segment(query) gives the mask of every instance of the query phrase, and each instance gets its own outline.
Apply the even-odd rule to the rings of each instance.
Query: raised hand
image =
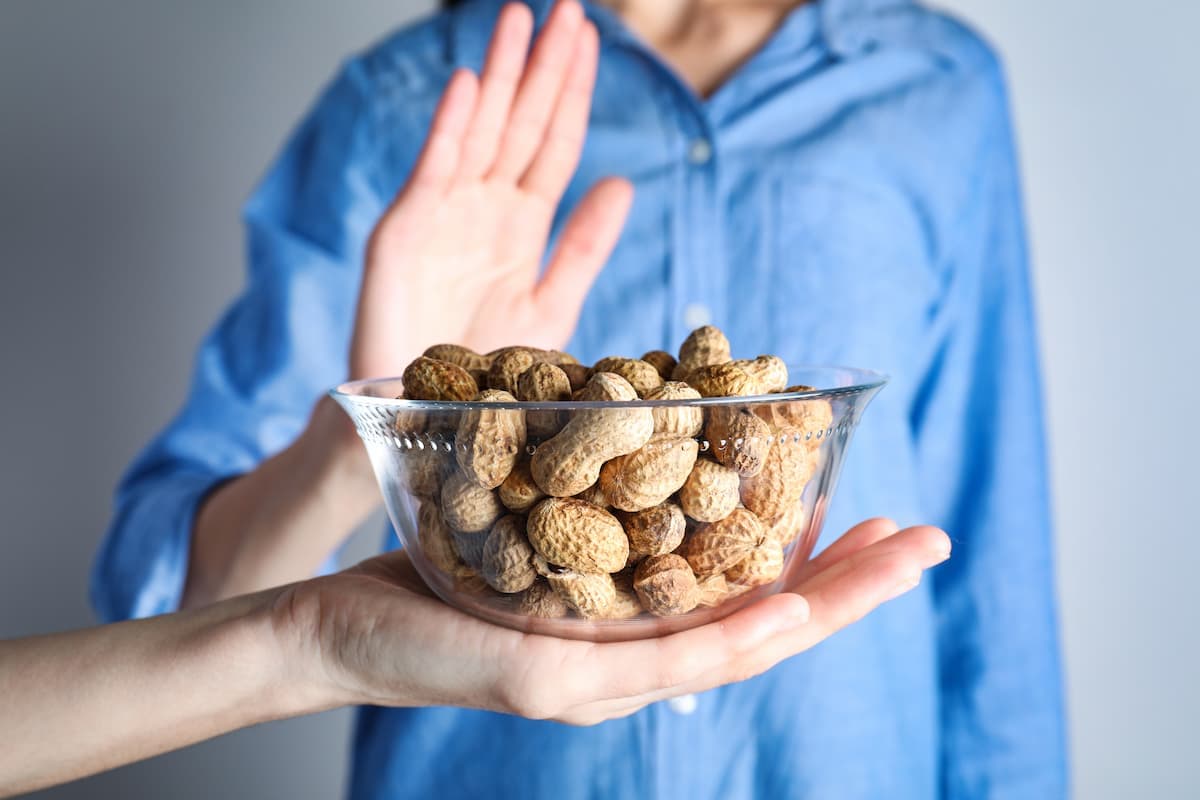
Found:
[[[351,375],[356,378],[399,374],[409,359],[434,342],[455,342],[484,352],[510,343],[560,349],[574,329],[584,297],[617,241],[632,199],[632,185],[617,177],[600,181],[584,196],[568,220],[543,275],[539,275],[555,210],[577,165],[585,137],[598,58],[598,35],[576,1],[558,2],[526,60],[534,20],[524,4],[510,3],[500,14],[481,77],[462,69],[454,74],[444,92],[422,152],[409,179],[375,229],[368,248],[350,359]]]
[[[404,706],[451,705],[486,709],[577,724],[591,724],[632,713],[649,703],[749,678],[811,647],[917,583],[923,570],[943,561],[951,550],[946,534],[929,526],[902,530],[886,520],[871,520],[855,527],[808,564],[797,585],[709,625],[661,638],[621,643],[596,644],[521,633],[482,622],[442,603],[429,593],[402,550],[374,558],[345,573],[290,586],[275,602],[275,627],[300,655],[291,663],[317,665],[304,679],[330,698],[324,703],[363,703]]]

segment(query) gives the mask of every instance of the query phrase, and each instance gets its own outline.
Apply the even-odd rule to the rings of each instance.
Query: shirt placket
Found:
[[[670,294],[672,304],[671,325],[671,342],[680,343],[694,328],[707,324],[720,324],[725,317],[723,238],[717,193],[719,156],[715,131],[701,108],[687,99],[677,100],[678,120],[672,150],[678,154],[671,215]]]

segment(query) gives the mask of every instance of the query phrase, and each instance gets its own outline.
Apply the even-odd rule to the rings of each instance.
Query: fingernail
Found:
[[[920,574],[906,579],[896,586],[886,597],[884,602],[890,601],[910,591],[918,586],[920,582]]]
[[[805,598],[799,595],[795,595],[795,600],[791,601],[778,619],[776,626],[776,631],[786,631],[804,625],[809,621],[811,609]]]

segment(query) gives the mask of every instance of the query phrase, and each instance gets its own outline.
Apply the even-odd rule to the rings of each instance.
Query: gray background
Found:
[[[393,0],[215,2],[7,0],[0,6],[0,360],[9,381],[0,415],[0,507],[5,511],[0,563],[0,637],[85,626],[92,620],[85,593],[87,575],[120,470],[180,403],[196,342],[241,285],[243,266],[237,209],[288,131],[342,58],[428,6]],[[1057,516],[1060,584],[1077,793],[1080,798],[1185,797],[1200,788],[1194,729],[1200,710],[1195,592],[1200,546],[1189,508],[1200,436],[1191,414],[1200,362],[1198,210],[1200,111],[1195,85],[1200,55],[1191,38],[1200,25],[1200,5],[1176,2],[949,0],[944,4],[984,28],[1008,60],[1026,180],[1047,384]],[[248,730],[45,794],[49,797],[333,797],[342,786],[350,714],[340,712]]]

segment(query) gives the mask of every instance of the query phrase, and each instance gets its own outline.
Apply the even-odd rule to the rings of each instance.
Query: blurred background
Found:
[[[290,130],[342,59],[429,8],[430,3],[396,0],[210,2],[3,0],[0,13],[0,361],[11,382],[0,416],[0,638],[66,629],[93,622],[85,594],[90,563],[109,515],[111,492],[122,470],[180,403],[198,340],[242,285],[243,262],[238,208]],[[1200,294],[1200,152],[1200,103],[1196,99],[1200,5],[1176,2],[944,0],[941,4],[983,30],[1006,58],[1022,155],[1046,379],[1058,537],[1057,544],[1076,794],[1082,798],[1194,798],[1200,787],[1194,728],[1200,716],[1200,657],[1196,605],[1200,544],[1190,507],[1200,430],[1191,414],[1200,381],[1200,330],[1195,305]],[[344,711],[256,728],[36,796],[45,798],[338,796],[343,784],[351,714]],[[357,541],[352,558],[376,543],[378,526]]]

